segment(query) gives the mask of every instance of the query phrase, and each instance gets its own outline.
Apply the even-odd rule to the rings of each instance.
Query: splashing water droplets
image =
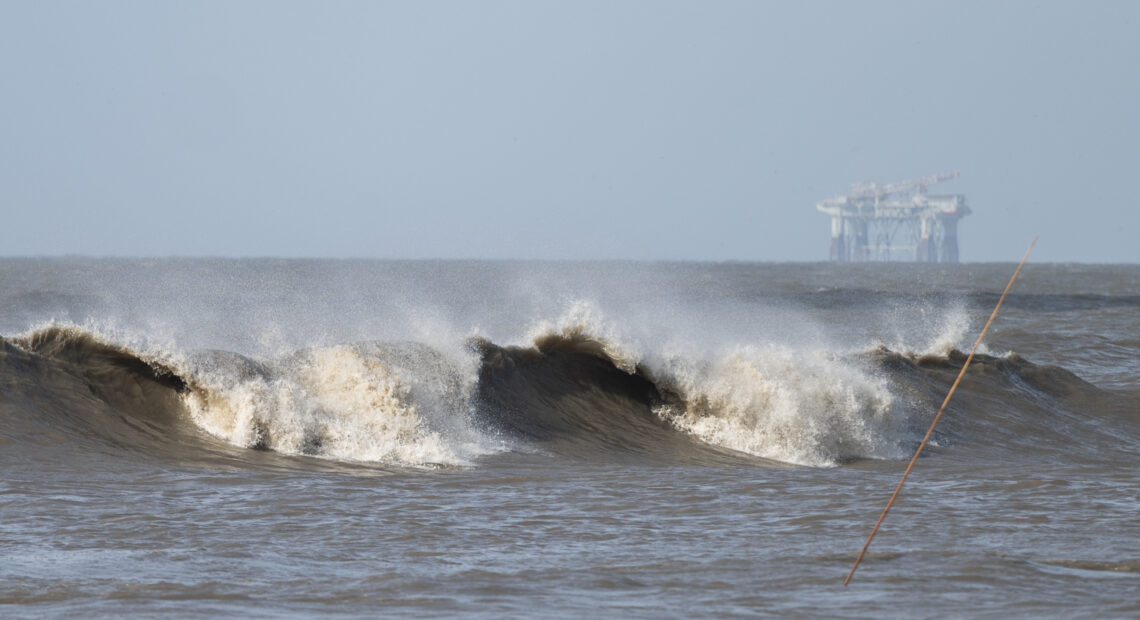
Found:
[[[432,427],[431,415],[420,408],[419,400],[427,407],[449,403],[456,409],[436,412],[439,417],[466,415],[466,394],[462,393],[462,381],[417,386],[398,365],[357,347],[339,346],[301,352],[277,362],[243,368],[214,362],[212,371],[195,375],[202,388],[188,393],[185,399],[196,422],[208,432],[238,445],[270,449],[280,452],[403,465],[458,464],[466,461],[461,451]],[[460,390],[453,393],[430,393],[439,387]],[[430,366],[420,370],[426,374],[442,368]]]
[[[661,381],[677,392],[679,402],[666,404],[657,413],[677,427],[709,443],[771,459],[803,465],[832,466],[851,458],[892,458],[898,456],[901,425],[900,415],[886,386],[843,363],[787,349],[748,349],[737,350],[715,362],[704,364],[675,364],[660,372]]]

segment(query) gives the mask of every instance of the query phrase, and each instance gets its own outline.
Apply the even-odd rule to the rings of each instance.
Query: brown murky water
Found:
[[[190,260],[3,259],[0,273],[0,613],[10,617],[155,615],[200,616],[730,616],[1134,616],[1140,614],[1140,484],[1140,267],[1029,264],[934,438],[850,587],[841,581],[952,379],[1013,265],[866,265]]]

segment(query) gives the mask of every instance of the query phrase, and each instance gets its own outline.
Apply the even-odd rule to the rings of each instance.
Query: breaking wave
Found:
[[[463,464],[479,452],[479,438],[468,428],[470,385],[456,366],[429,348],[409,343],[366,343],[301,351],[278,360],[258,361],[230,353],[212,352],[193,356],[187,366],[190,387],[183,398],[192,419],[206,432],[239,446],[339,459],[410,465]]]
[[[37,418],[83,420],[82,435],[98,437],[124,447],[153,452],[165,451],[168,444],[200,443],[211,436],[236,447],[396,466],[461,465],[492,447],[470,428],[469,384],[460,368],[426,347],[405,343],[367,343],[301,351],[280,359],[258,360],[227,352],[205,351],[182,357],[150,357],[102,340],[91,332],[71,327],[49,327],[3,343],[0,368],[16,397],[23,396],[24,410],[37,412]]]
[[[613,334],[574,322],[542,326],[528,342],[503,346],[475,337],[458,356],[415,342],[366,342],[307,349],[266,360],[223,351],[145,355],[80,328],[52,326],[0,342],[0,375],[6,440],[35,443],[47,434],[63,441],[186,458],[205,452],[240,456],[242,450],[399,467],[466,466],[489,454],[510,449],[533,450],[574,458],[833,466],[860,459],[899,459],[910,454],[965,358],[958,350],[900,353],[883,348],[847,353],[748,344],[705,353],[632,344]],[[1013,354],[977,357],[937,439],[941,443],[1018,442],[1041,446],[1041,436],[1091,446],[1116,432],[1118,419],[1136,422],[1135,403],[1094,387],[1061,368],[1036,365]]]

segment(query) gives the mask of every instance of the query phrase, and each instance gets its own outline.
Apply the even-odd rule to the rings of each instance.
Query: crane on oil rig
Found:
[[[914,179],[880,185],[872,181],[867,181],[854,185],[850,191],[844,196],[851,198],[862,198],[873,197],[880,198],[887,195],[908,192],[925,193],[928,186],[944,181],[955,179],[961,175],[959,171],[930,175]]]
[[[923,262],[958,262],[957,221],[971,212],[963,195],[929,195],[926,190],[930,185],[958,178],[960,172],[949,172],[881,185],[871,181],[855,184],[847,193],[817,203],[818,210],[831,216],[831,261],[858,262],[904,260]]]

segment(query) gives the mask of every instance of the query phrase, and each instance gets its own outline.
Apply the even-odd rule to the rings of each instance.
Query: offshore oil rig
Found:
[[[902,261],[957,263],[958,259],[957,220],[971,213],[963,195],[927,195],[927,186],[960,177],[959,171],[882,185],[872,182],[857,183],[846,194],[816,203],[818,210],[831,216],[831,235],[830,260],[841,262]]]

